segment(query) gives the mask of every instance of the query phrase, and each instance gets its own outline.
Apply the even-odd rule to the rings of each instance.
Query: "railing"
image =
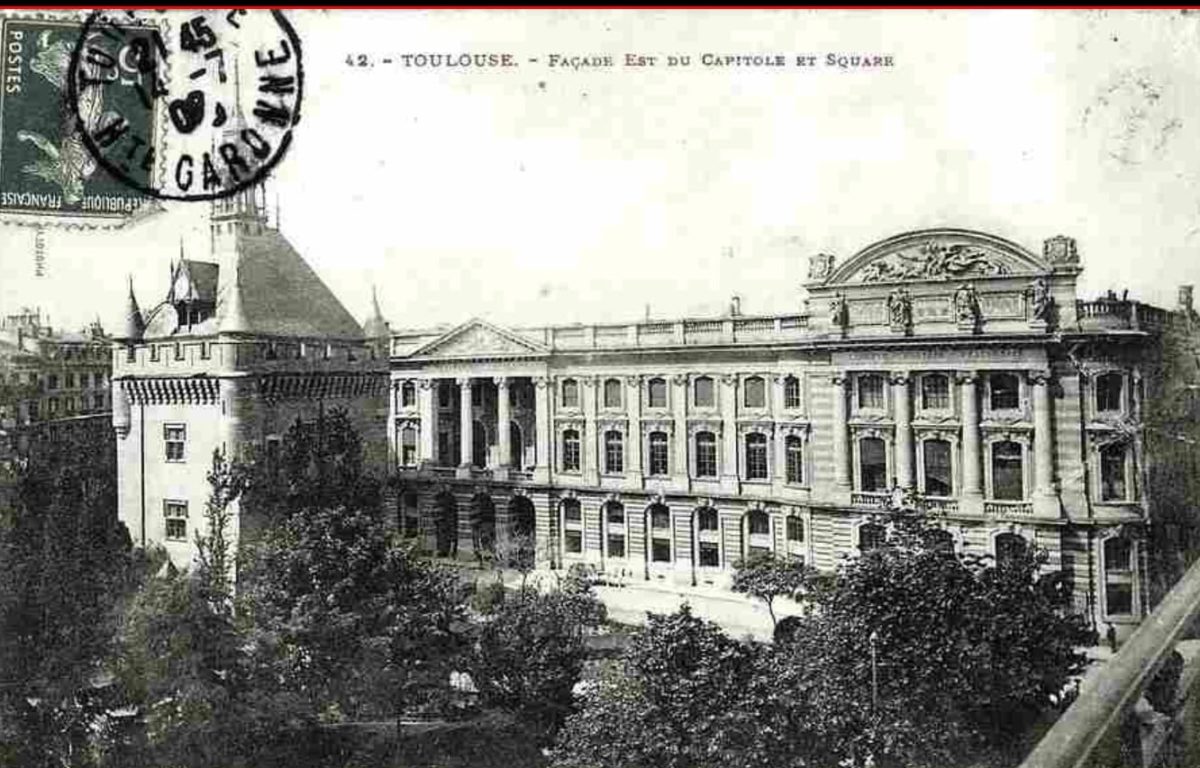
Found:
[[[1158,687],[1161,679],[1156,677],[1176,650],[1180,640],[1200,614],[1200,561],[1196,561],[1112,659],[1100,670],[1021,764],[1021,768],[1082,768],[1093,765],[1108,766],[1128,765],[1120,753],[1133,754],[1135,766],[1150,766],[1159,764],[1161,747],[1171,741],[1169,731],[1196,725],[1188,697],[1193,687],[1194,667],[1180,677],[1189,684],[1181,687],[1169,680],[1174,690],[1153,697],[1161,707],[1166,699],[1166,708],[1180,714],[1167,715],[1154,712],[1156,706],[1143,697],[1152,686]],[[1136,728],[1121,727],[1133,717]],[[1181,765],[1197,765],[1185,756]]]
[[[1091,301],[1076,300],[1076,314],[1080,325],[1097,327],[1136,330],[1160,330],[1166,327],[1170,321],[1170,313],[1162,309],[1140,302],[1112,297],[1104,297]]]
[[[888,494],[884,492],[875,492],[851,491],[851,504],[855,506],[882,507],[888,498]]]
[[[953,514],[958,512],[959,505],[956,499],[936,497],[922,497],[918,502],[920,508],[926,511],[941,514]]]
[[[1031,502],[1019,501],[984,501],[984,513],[987,515],[1008,515],[1029,516],[1033,514],[1033,506]]]
[[[575,326],[546,329],[540,332],[553,348],[560,349],[616,348],[676,344],[700,345],[736,342],[762,342],[777,339],[795,339],[807,333],[809,319],[807,315],[705,319],[691,319],[675,321],[647,321],[622,325]]]

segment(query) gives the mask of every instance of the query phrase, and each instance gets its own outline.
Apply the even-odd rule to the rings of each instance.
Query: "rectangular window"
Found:
[[[608,556],[614,558],[625,558],[625,535],[612,533],[614,534],[609,534],[607,541],[608,551]]]
[[[165,456],[167,461],[180,462],[185,460],[186,427],[183,425],[164,425],[164,436]]]
[[[187,521],[188,511],[186,502],[164,501],[165,533],[166,539],[172,541],[187,541]]]
[[[804,475],[803,470],[803,450],[801,438],[795,436],[789,436],[786,440],[785,446],[786,454],[786,479],[787,483],[799,484],[803,482]]]
[[[707,376],[702,376],[695,379],[693,383],[694,393],[694,402],[697,407],[713,407],[715,402],[714,393],[714,383],[712,378]]]
[[[699,544],[699,565],[702,567],[720,567],[719,544],[715,542],[701,541]]]
[[[670,549],[670,543],[668,539],[655,538],[652,542],[652,562],[668,563],[671,562]]]
[[[858,377],[858,404],[860,409],[884,409],[884,380],[881,375],[870,374]]]
[[[610,431],[605,434],[605,464],[606,472],[610,474],[619,474],[623,472],[623,436],[620,432]]]
[[[653,476],[663,476],[669,474],[669,459],[668,438],[666,434],[661,432],[655,432],[650,434],[649,443],[649,474]]]
[[[402,466],[415,466],[417,462],[417,431],[409,425],[401,429],[401,455],[400,457]]]
[[[804,541],[804,529],[803,520],[793,516],[789,516],[786,520],[786,537],[789,542],[800,542]]]
[[[766,436],[758,433],[753,433],[746,436],[745,444],[746,456],[746,476],[748,480],[764,480],[768,478],[767,441]]]
[[[71,372],[65,373],[65,389],[73,389],[75,386],[75,374]]]
[[[1024,500],[1023,471],[1023,450],[1021,445],[1008,441],[994,443],[992,447],[993,495],[996,500]]]
[[[567,553],[578,554],[582,552],[582,532],[578,530],[568,530],[564,532],[564,548]]]
[[[743,383],[744,401],[745,408],[764,408],[766,404],[765,387],[765,380],[757,376],[746,378]]]
[[[160,356],[159,349],[159,345],[150,345],[151,357],[151,362],[158,362]]]
[[[1119,373],[1108,373],[1098,377],[1096,381],[1096,392],[1097,410],[1101,412],[1118,412],[1122,410],[1122,404],[1123,376]]]
[[[887,490],[888,484],[886,460],[886,448],[884,440],[879,438],[865,438],[859,441],[861,486],[861,490],[865,492],[879,492]]]
[[[178,341],[174,345],[174,359],[178,361],[183,360],[184,358],[182,345]]]
[[[932,496],[949,497],[953,492],[953,486],[951,460],[951,443],[941,440],[925,440],[923,444],[923,455],[925,478],[925,493]]]
[[[785,409],[800,409],[802,406],[802,399],[801,388],[799,379],[794,376],[787,376],[784,382],[784,405]]]
[[[56,391],[59,387],[59,380],[57,374],[50,374],[48,378],[48,389],[51,391]]]
[[[661,378],[649,379],[647,386],[648,392],[648,408],[662,409],[667,407],[667,388],[666,381]]]
[[[617,409],[621,407],[622,399],[622,384],[620,380],[616,379],[609,379],[605,381],[603,391],[603,403],[605,408]]]
[[[990,410],[1013,410],[1019,408],[1019,379],[1015,374],[999,373],[990,375],[989,379],[990,393]]]
[[[573,430],[567,430],[563,435],[563,470],[569,472],[576,472],[580,471],[580,440],[578,431]]]
[[[948,376],[941,374],[930,374],[922,377],[922,407],[927,410],[946,410],[950,408],[950,401],[949,380]]]
[[[696,434],[696,477],[717,477],[717,451],[715,434],[709,432],[701,432]]]
[[[1100,453],[1101,471],[1101,500],[1106,501],[1125,501],[1127,497],[1126,493],[1125,470],[1125,448],[1121,445],[1110,445],[1102,448]]]

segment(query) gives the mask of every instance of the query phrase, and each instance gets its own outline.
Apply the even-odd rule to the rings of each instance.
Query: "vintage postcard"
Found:
[[[1188,9],[221,9],[0,10],[0,766],[124,766],[956,766],[1197,765],[1193,695],[1200,607],[1199,324],[1192,287],[1200,280],[1200,16]]]

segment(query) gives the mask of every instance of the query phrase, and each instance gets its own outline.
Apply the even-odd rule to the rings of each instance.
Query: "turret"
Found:
[[[129,281],[127,308],[123,331],[123,339],[129,342],[141,341],[145,328],[145,322],[136,299],[132,283],[132,279],[130,276]]]

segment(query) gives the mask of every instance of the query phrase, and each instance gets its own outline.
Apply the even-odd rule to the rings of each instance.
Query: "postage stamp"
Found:
[[[146,195],[108,173],[85,147],[79,121],[92,128],[115,114],[130,114],[131,128],[146,136],[154,136],[156,116],[152,111],[134,111],[135,94],[115,91],[90,93],[77,109],[67,101],[70,60],[84,25],[80,19],[6,18],[0,20],[3,55],[0,71],[0,214],[15,214],[45,222],[85,219],[125,219],[135,214],[149,202]],[[118,54],[122,65],[121,78],[136,79],[139,74],[124,65],[129,60],[128,43]],[[132,41],[147,33],[125,25],[122,32]]]
[[[300,41],[284,16],[278,11],[233,9],[220,11],[94,12],[86,21],[69,59],[68,100],[81,128],[80,139],[89,156],[127,187],[155,198],[179,200],[210,200],[230,196],[261,181],[285,155],[300,115],[303,80]],[[145,132],[147,115],[163,114],[159,136]],[[97,104],[112,105],[111,111],[99,111]]]

